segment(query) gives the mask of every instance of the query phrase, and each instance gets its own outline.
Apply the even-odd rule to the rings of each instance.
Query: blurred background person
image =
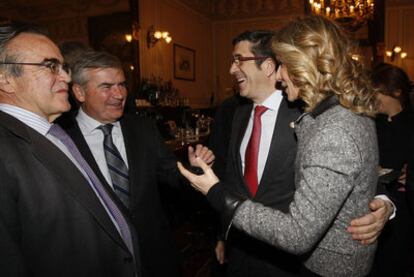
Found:
[[[413,119],[412,110],[409,101],[409,95],[411,88],[409,79],[406,73],[400,68],[390,64],[382,63],[374,68],[371,75],[373,86],[377,89],[376,96],[378,103],[378,113],[376,117],[376,122],[379,150],[379,166],[383,169],[390,169],[401,172],[400,177],[396,173],[394,181],[391,179],[387,180],[385,185],[386,193],[393,201],[397,208],[397,216],[387,224],[379,239],[379,243],[371,276],[405,276],[408,269],[409,250],[412,249],[413,235],[413,222],[407,204],[405,184],[405,174],[408,157],[408,153],[410,141],[410,135],[413,131]]]
[[[58,45],[58,46],[66,63],[70,66],[76,63],[76,61],[84,52],[92,50],[91,48],[85,45],[79,41],[66,41]],[[68,100],[71,106],[70,111],[63,114],[59,119],[60,122],[70,121],[72,116],[79,109],[79,104],[76,100],[73,94],[72,89],[72,81],[69,84],[69,93]]]
[[[79,41],[66,41],[59,44],[59,48],[66,62],[70,65],[74,64],[79,57],[81,57],[84,52],[92,50],[90,47]]]

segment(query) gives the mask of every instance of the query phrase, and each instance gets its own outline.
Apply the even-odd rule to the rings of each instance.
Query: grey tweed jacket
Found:
[[[362,216],[369,212],[368,205],[376,190],[378,157],[377,141],[374,122],[370,118],[358,115],[339,105],[336,97],[331,97],[322,102],[312,113],[304,114],[297,122],[295,129],[298,139],[298,148],[295,167],[295,180],[296,192],[287,214],[247,200],[237,209],[233,221],[234,225],[251,235],[286,251],[297,254],[304,254],[304,265],[310,270],[322,276],[364,276],[369,272],[373,259],[376,245],[364,246],[353,240],[346,229],[352,219]]]

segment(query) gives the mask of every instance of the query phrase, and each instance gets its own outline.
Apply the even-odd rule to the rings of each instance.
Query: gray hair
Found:
[[[88,82],[87,77],[85,73],[88,69],[107,68],[113,68],[122,69],[122,65],[120,61],[117,57],[106,52],[98,51],[87,51],[77,56],[76,60],[72,66],[71,64],[72,76],[72,83],[77,85],[84,86]]]
[[[46,30],[38,26],[30,24],[15,22],[0,22],[0,62],[7,62],[11,63],[19,61],[19,53],[10,53],[8,46],[11,41],[20,34],[25,33],[35,34],[42,35],[48,37],[48,34]],[[13,77],[17,77],[21,76],[22,72],[22,65],[6,64],[0,64],[0,70],[4,71],[8,74]]]

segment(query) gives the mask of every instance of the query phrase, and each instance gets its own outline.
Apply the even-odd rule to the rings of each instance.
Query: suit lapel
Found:
[[[137,121],[131,121],[126,115],[120,120],[127,158],[129,167],[130,189],[130,198],[131,205],[130,209],[134,211],[135,206],[139,201],[139,195],[142,195],[143,186],[139,186],[139,175],[146,176],[147,172],[139,172],[142,166],[140,166],[142,162],[145,162],[146,158],[144,155],[149,152],[142,148],[149,146],[147,145],[152,142],[144,141],[144,137],[134,133],[141,129],[140,126],[137,126]]]
[[[107,185],[107,183],[97,164],[89,147],[87,144],[86,140],[85,140],[77,123],[75,121],[75,123],[71,128],[67,129],[66,130],[66,131],[70,136],[74,142],[77,146],[82,155],[100,180],[100,181],[106,185]]]
[[[272,139],[266,163],[256,197],[260,197],[261,195],[265,194],[268,184],[267,180],[271,180],[271,176],[274,176],[276,171],[277,172],[282,169],[285,162],[285,159],[292,150],[293,149],[289,149],[287,141],[291,140],[291,136],[294,136],[294,132],[290,125],[291,121],[294,121],[296,116],[296,111],[294,114],[289,108],[287,103],[285,99],[283,99],[280,105],[272,136]]]
[[[248,125],[251,113],[253,107],[254,104],[246,105],[239,108],[239,116],[235,118],[235,123],[232,128],[235,130],[236,142],[233,146],[232,145],[234,154],[232,158],[234,159],[233,163],[237,164],[237,172],[243,182],[240,182],[240,185],[247,195],[250,196],[250,193],[244,180],[244,174],[242,166],[242,160],[240,154],[240,147]]]
[[[58,181],[57,184],[62,186],[62,188],[85,208],[96,220],[101,227],[122,247],[128,251],[126,246],[102,205],[91,188],[83,175],[67,156],[57,147],[47,139],[34,130],[13,117],[0,111],[0,120],[4,126],[16,135],[26,141],[31,149],[34,157],[43,165],[50,170],[51,174],[55,175]]]

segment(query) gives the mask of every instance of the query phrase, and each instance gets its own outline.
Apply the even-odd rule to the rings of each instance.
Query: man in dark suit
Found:
[[[209,139],[209,145],[210,149],[214,152],[216,158],[213,167],[212,167],[217,176],[221,179],[224,178],[225,174],[226,165],[232,125],[234,115],[236,110],[242,105],[250,103],[249,99],[242,97],[236,91],[235,94],[225,99],[216,109]]]
[[[252,100],[253,104],[242,105],[234,115],[226,167],[225,182],[227,189],[245,197],[282,211],[287,211],[295,190],[294,183],[294,169],[296,150],[296,142],[293,125],[300,115],[300,111],[295,107],[290,107],[282,95],[282,91],[275,89],[277,64],[276,58],[271,48],[271,40],[274,32],[265,31],[244,32],[233,40],[233,62],[230,68],[230,72],[235,78],[238,84],[241,96]],[[218,241],[216,248],[216,255],[219,262],[224,263],[226,254],[228,261],[227,276],[297,276],[299,269],[298,258],[248,236],[243,233],[232,228],[228,234],[228,239],[225,247],[224,238],[227,234],[222,233],[222,240]],[[376,212],[358,220],[352,230],[357,238],[370,242],[376,238],[391,210],[386,202],[378,199],[373,202],[379,206]],[[255,110],[260,106],[264,107],[264,113],[260,116],[261,128],[256,161],[253,167],[254,178],[256,182],[251,190],[251,172],[246,179],[246,169],[252,163],[247,157],[247,151],[249,147],[255,119]]]
[[[150,120],[132,115],[124,115],[124,108],[127,95],[125,84],[125,78],[120,61],[112,55],[102,52],[89,51],[82,54],[72,67],[72,89],[75,97],[81,105],[71,125],[65,127],[90,165],[117,201],[118,206],[122,207],[123,211],[128,214],[137,232],[144,276],[180,276],[178,258],[169,225],[161,205],[157,183],[179,184],[181,180],[174,155],[168,150],[155,125]],[[198,144],[195,150],[189,146],[189,160],[192,165],[196,156],[201,158],[210,164],[214,157],[209,149]],[[109,132],[103,129],[110,125]],[[118,158],[117,162],[113,161],[114,155]]]
[[[135,242],[136,236],[130,221],[121,213],[95,176],[85,163],[67,135],[57,125],[52,123],[58,116],[70,108],[68,101],[68,84],[70,80],[70,73],[56,45],[40,30],[32,26],[11,23],[0,26],[0,258],[0,276],[141,276],[139,250]]]

